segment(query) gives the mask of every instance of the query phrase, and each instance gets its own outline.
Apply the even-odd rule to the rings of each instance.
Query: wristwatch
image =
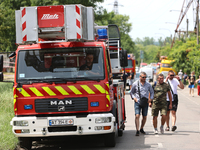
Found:
[[[177,80],[180,81],[180,80],[181,79]]]

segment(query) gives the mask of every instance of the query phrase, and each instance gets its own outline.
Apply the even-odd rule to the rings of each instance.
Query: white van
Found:
[[[147,66],[140,68],[139,72],[145,72],[147,74],[147,78],[149,78],[149,81],[152,82],[153,82],[154,76],[154,72],[152,67],[150,66]]]

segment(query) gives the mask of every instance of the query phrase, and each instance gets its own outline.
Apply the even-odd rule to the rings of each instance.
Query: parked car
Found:
[[[148,65],[147,63],[140,63],[140,68],[144,67]]]

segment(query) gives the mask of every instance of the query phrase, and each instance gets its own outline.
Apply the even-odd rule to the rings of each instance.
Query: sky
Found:
[[[145,37],[153,37],[155,40],[161,37],[163,38],[170,37],[171,33],[173,38],[175,32],[181,11],[183,5],[184,3],[183,12],[185,12],[186,7],[190,0],[185,0],[185,4],[184,2],[183,4],[184,0],[118,0],[118,10],[119,14],[126,15],[130,17],[129,21],[132,25],[132,28],[130,33],[129,34],[134,41],[138,36],[141,40]],[[194,0],[195,2],[192,3],[189,8],[187,12],[178,29],[179,30],[186,31],[187,27],[186,19],[190,20],[189,21],[188,28],[189,32],[194,30],[196,13],[196,8],[195,10],[193,9],[196,5],[196,0]],[[109,12],[113,11],[114,5],[113,7],[114,3],[115,0],[104,0],[104,3],[100,4]]]

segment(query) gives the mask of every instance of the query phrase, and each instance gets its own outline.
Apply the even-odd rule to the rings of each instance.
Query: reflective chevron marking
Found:
[[[55,86],[56,89],[63,95],[69,95],[69,93],[64,90],[61,86]]]
[[[37,96],[45,96],[43,94],[38,91],[39,90],[34,87],[30,87],[29,89]]]
[[[41,87],[51,96],[56,96],[56,94],[48,87]]]
[[[76,95],[81,94],[83,94],[74,86],[68,86]]]
[[[16,102],[16,99],[14,97],[13,104],[14,106]]]
[[[81,85],[82,88],[89,94],[95,94],[95,92],[86,85]]]
[[[100,85],[93,85],[103,94],[107,93],[106,92],[106,90]]]
[[[106,95],[106,97],[109,101],[110,103],[110,96],[108,95]]]
[[[32,97],[22,88],[17,88],[18,91],[25,97]]]
[[[106,84],[109,89],[109,84],[108,83]]]
[[[15,98],[19,97],[15,94],[14,97]]]

